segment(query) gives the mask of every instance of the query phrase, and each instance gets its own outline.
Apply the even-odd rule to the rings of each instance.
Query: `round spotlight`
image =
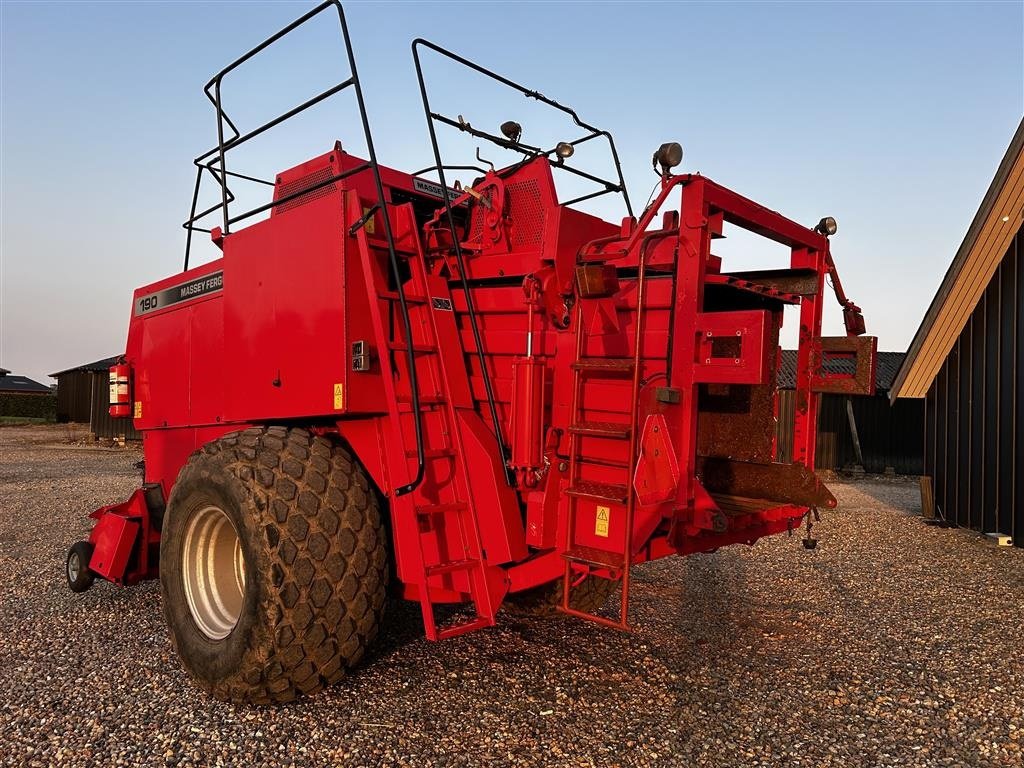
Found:
[[[673,168],[677,166],[682,162],[683,156],[683,147],[677,142],[670,142],[662,144],[654,154],[654,163],[661,167],[662,173],[667,174]]]
[[[510,141],[517,144],[522,133],[522,127],[518,122],[509,120],[501,124],[500,129],[501,133]]]
[[[566,159],[574,155],[574,147],[571,143],[565,142],[560,142],[556,145],[555,154],[561,159]]]
[[[815,228],[815,231],[827,237],[834,235],[837,231],[837,222],[833,217],[829,216],[821,219]]]

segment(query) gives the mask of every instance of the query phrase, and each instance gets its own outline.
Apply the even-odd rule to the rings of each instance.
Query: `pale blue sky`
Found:
[[[430,164],[429,147],[408,44],[425,36],[577,108],[583,118],[615,133],[631,195],[640,207],[651,188],[650,154],[662,141],[680,140],[686,151],[683,170],[698,171],[808,225],[829,213],[840,221],[833,249],[848,291],[861,306],[881,349],[904,350],[965,232],[1024,109],[1024,3],[988,3],[348,3],[348,17],[381,163],[410,171]],[[0,365],[46,382],[46,373],[123,351],[133,287],[180,270],[184,220],[194,179],[191,159],[214,142],[213,113],[200,88],[218,68],[314,4],[310,3],[54,3],[0,1],[0,157],[2,177],[0,236]],[[248,126],[296,104],[345,74],[330,23],[325,23],[225,85],[226,107]],[[530,104],[438,68],[437,105],[492,130],[504,118],[524,123],[524,140],[571,138],[572,130]],[[233,167],[270,174],[327,150],[336,137],[355,150],[361,146],[353,114],[344,100],[251,148]],[[733,237],[720,250],[752,267],[776,253]],[[622,214],[611,199],[592,208],[612,219]],[[826,331],[840,333],[839,313],[829,311]]]

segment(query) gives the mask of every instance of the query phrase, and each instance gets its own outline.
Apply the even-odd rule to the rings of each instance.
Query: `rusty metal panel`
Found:
[[[774,416],[774,402],[777,391],[774,371],[769,371],[767,382],[759,385],[739,384],[701,384],[698,391],[698,418],[697,451],[699,455],[724,457],[764,463],[774,461],[773,445],[777,431]],[[779,325],[777,321],[781,311],[776,310],[770,315],[771,319],[765,326],[765,347],[773,351],[778,348]]]
[[[821,337],[812,349],[811,362],[811,390],[815,392],[857,395],[874,395],[877,337],[862,337]]]
[[[710,493],[768,500],[791,504],[831,508],[836,506],[835,498],[818,478],[814,472],[798,464],[765,464],[736,461],[715,457],[700,457],[697,464],[697,474],[703,485]]]
[[[803,295],[817,295],[818,284],[816,271],[811,269],[769,269],[767,270],[756,270],[729,272],[723,276],[751,282],[784,293]]]

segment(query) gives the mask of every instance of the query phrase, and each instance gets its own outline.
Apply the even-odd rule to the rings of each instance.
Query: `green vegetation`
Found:
[[[12,418],[20,423],[35,423],[54,422],[56,418],[56,411],[57,403],[55,394],[36,394],[0,393],[0,423],[11,423]]]

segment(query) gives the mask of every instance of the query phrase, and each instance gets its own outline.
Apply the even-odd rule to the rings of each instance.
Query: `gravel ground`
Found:
[[[67,545],[88,533],[87,511],[126,496],[137,484],[136,451],[91,449],[59,444],[69,436],[64,427],[0,428],[0,766],[97,765],[589,766],[898,766],[1024,765],[1024,550],[997,548],[964,531],[932,529],[920,523],[917,483],[878,480],[833,486],[841,507],[823,515],[818,550],[805,551],[796,536],[637,568],[633,606],[638,632],[628,635],[562,617],[539,619],[510,616],[502,626],[439,644],[424,641],[417,608],[402,604],[392,611],[384,639],[358,674],[308,701],[274,708],[240,708],[209,699],[190,683],[170,649],[155,582],[125,590],[101,582],[82,596],[65,588],[62,570]]]

